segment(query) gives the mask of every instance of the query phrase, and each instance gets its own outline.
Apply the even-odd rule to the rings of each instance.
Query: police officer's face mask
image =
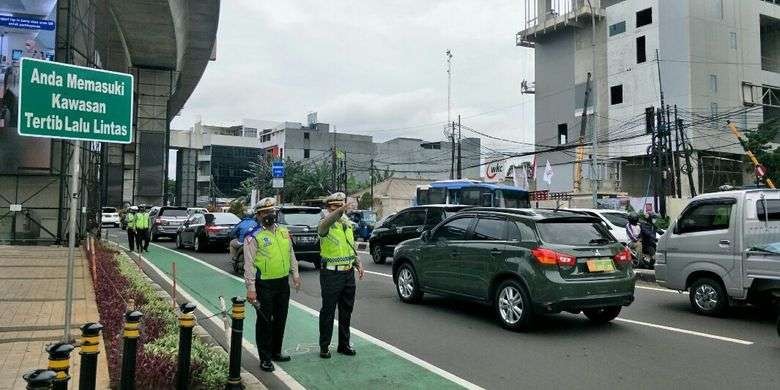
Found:
[[[270,226],[277,222],[277,218],[275,213],[270,213],[262,216],[261,217],[261,221],[264,226]]]

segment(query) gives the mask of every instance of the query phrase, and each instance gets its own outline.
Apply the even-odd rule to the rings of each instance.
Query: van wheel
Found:
[[[375,264],[385,264],[386,260],[386,258],[383,254],[380,245],[374,245],[371,251],[372,259]]]
[[[689,288],[689,297],[691,305],[694,311],[700,314],[714,316],[722,315],[728,307],[728,297],[724,288],[720,281],[707,277],[702,277],[694,281]]]
[[[621,306],[610,306],[612,307],[607,307],[591,309],[586,309],[582,311],[588,319],[593,322],[599,324],[603,324],[608,322],[612,320],[618,316],[621,311]]]
[[[408,263],[404,263],[399,269],[395,278],[396,290],[400,299],[406,303],[416,303],[420,302],[423,296],[414,268]]]
[[[504,328],[515,331],[519,331],[526,330],[531,324],[534,316],[530,298],[525,288],[518,282],[514,280],[506,280],[497,288],[494,300],[494,307],[497,317]]]

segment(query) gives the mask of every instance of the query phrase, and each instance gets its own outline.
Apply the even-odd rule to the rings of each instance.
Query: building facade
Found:
[[[780,87],[780,3],[762,0],[594,0],[596,69],[595,76],[595,125],[600,143],[597,155],[602,162],[598,168],[600,190],[627,192],[638,197],[648,193],[650,171],[647,152],[652,140],[645,127],[645,110],[661,108],[661,95],[671,110],[676,106],[685,136],[692,147],[690,168],[679,158],[674,165],[691,169],[698,192],[714,191],[722,184],[742,185],[754,181],[746,168],[741,147],[726,127],[727,120],[742,128],[753,129],[761,122],[778,117],[776,108],[756,105],[769,103]],[[536,144],[565,145],[578,142],[584,96],[582,85],[592,68],[591,15],[587,2],[576,0],[569,1],[529,0],[526,24],[518,36],[518,45],[534,48],[536,56]],[[556,165],[555,190],[574,190],[572,148],[541,154]],[[585,163],[581,191],[590,191],[590,166]],[[692,193],[686,180],[680,180],[683,196]],[[592,133],[587,131],[584,142],[591,143]],[[592,153],[592,144],[586,147],[586,156]],[[668,172],[670,179],[680,172]],[[572,135],[572,124],[578,131]],[[538,152],[547,149],[537,145]]]

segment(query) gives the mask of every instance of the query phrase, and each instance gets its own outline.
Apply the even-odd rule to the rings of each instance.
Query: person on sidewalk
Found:
[[[290,297],[289,275],[292,274],[293,285],[298,291],[301,286],[301,279],[298,272],[298,263],[294,253],[291,238],[287,229],[276,224],[276,200],[269,197],[260,200],[255,209],[255,215],[260,224],[246,235],[244,243],[244,277],[247,290],[247,300],[257,309],[256,337],[261,369],[268,372],[275,371],[272,361],[281,362],[289,361],[290,357],[281,353]]]
[[[130,206],[126,215],[125,218],[127,235],[128,239],[128,246],[130,251],[132,252],[135,250],[136,234],[135,226],[136,214],[139,209],[135,206]]]
[[[322,219],[318,227],[318,233],[320,237],[320,253],[322,260],[320,279],[322,302],[322,307],[319,318],[319,333],[320,357],[326,359],[332,357],[329,349],[332,337],[335,311],[338,305],[338,343],[337,352],[349,356],[354,356],[357,352],[350,346],[350,321],[355,299],[356,287],[354,272],[356,268],[361,281],[364,274],[363,267],[356,253],[352,223],[344,215],[353,205],[346,203],[346,194],[338,192],[329,196],[326,200],[328,215]]]
[[[140,205],[136,214],[135,220],[136,240],[136,246],[139,253],[148,252],[149,240],[150,217],[145,205]]]

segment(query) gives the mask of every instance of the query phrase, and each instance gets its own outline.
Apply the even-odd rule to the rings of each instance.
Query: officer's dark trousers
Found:
[[[136,234],[134,230],[129,228],[127,230],[128,244],[130,252],[134,251],[136,239]]]
[[[149,245],[149,229],[136,229],[136,245],[138,250],[147,250]]]
[[[288,277],[286,276],[282,278],[265,280],[256,279],[255,283],[257,294],[257,298],[260,305],[258,312],[256,326],[256,338],[259,355],[261,360],[270,361],[272,356],[280,354],[282,350],[282,346],[289,304],[290,294],[290,287]]]
[[[354,304],[356,288],[354,269],[347,271],[336,271],[328,270],[323,267],[320,272],[320,280],[322,300],[322,308],[320,312],[319,321],[320,338],[319,343],[322,349],[329,347],[332,338],[334,318],[336,308],[338,305],[338,319],[339,323],[338,332],[338,347],[349,347],[350,331],[349,332],[351,316]]]

